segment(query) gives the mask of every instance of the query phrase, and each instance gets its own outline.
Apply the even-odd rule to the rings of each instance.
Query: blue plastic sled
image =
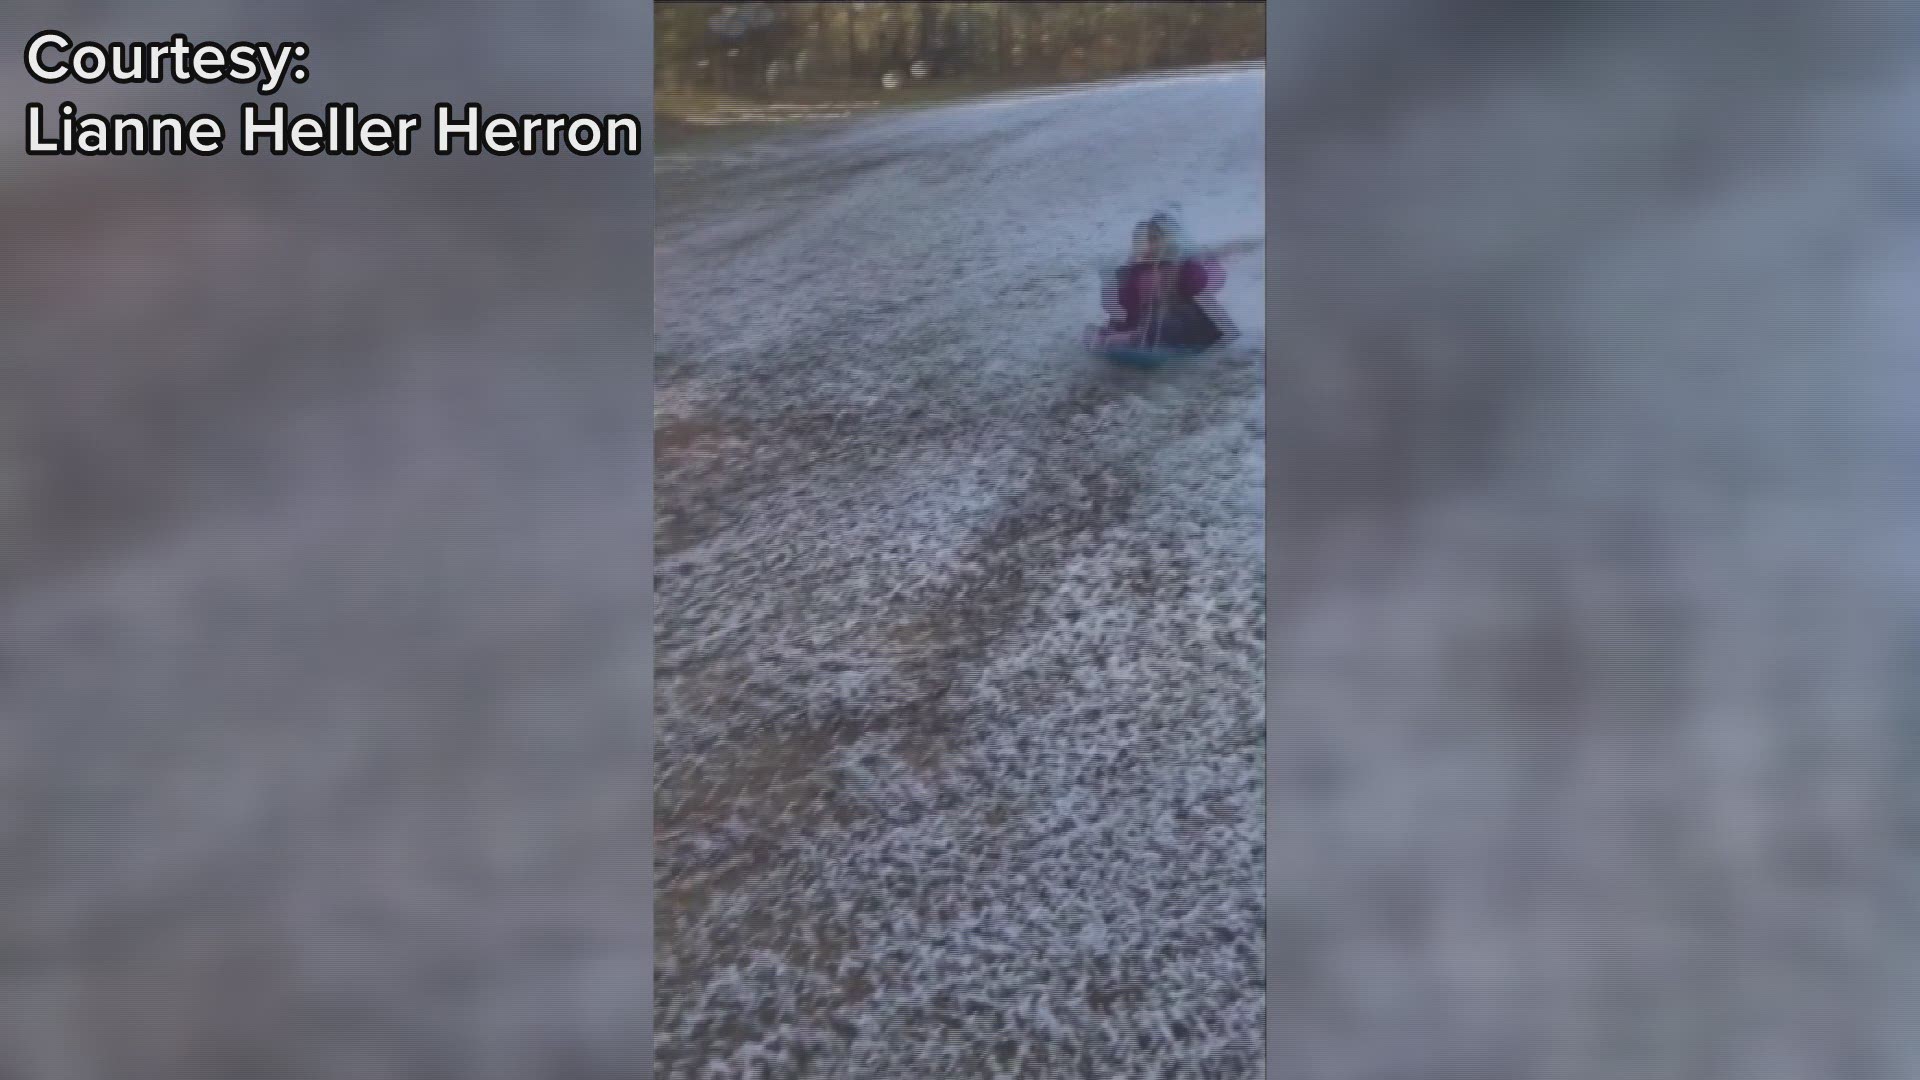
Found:
[[[1174,360],[1194,357],[1207,350],[1184,350],[1118,346],[1094,349],[1095,354],[1117,364],[1142,369],[1153,369],[1161,367]]]

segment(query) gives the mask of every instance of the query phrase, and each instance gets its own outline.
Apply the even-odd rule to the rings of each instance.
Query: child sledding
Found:
[[[1217,259],[1191,252],[1181,241],[1177,227],[1168,215],[1158,214],[1136,226],[1130,260],[1111,275],[1104,290],[1103,304],[1110,317],[1108,323],[1088,328],[1087,347],[1108,359],[1140,366],[1157,366],[1171,359],[1198,354],[1234,336],[1233,329],[1213,297],[1225,278]]]

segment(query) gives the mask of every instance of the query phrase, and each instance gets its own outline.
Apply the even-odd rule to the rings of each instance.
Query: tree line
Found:
[[[1159,69],[1261,59],[1265,56],[1265,5],[1260,3],[860,3],[730,3],[668,2],[655,4],[656,88],[665,93],[699,89],[768,97],[796,87],[896,88],[916,82],[958,79],[1026,85],[1123,75]]]

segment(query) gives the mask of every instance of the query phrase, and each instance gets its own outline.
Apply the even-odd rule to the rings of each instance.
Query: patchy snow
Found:
[[[663,183],[656,307],[661,389],[681,427],[662,437],[657,479],[658,1064],[666,1076],[1131,1075],[1171,1068],[1238,1077],[1258,1068],[1262,1028],[1263,524],[1259,328],[1262,324],[1262,74],[1241,70],[929,110],[759,147],[752,169],[690,168]],[[1099,268],[1125,251],[1131,225],[1173,198],[1200,242],[1236,244],[1225,303],[1249,338],[1211,361],[1146,377],[1091,361],[1077,349],[1079,326],[1098,317]],[[1146,131],[1165,145],[1152,155],[1129,149]]]

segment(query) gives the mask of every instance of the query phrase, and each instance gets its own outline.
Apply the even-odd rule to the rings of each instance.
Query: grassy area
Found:
[[[705,90],[658,92],[655,107],[655,134],[661,145],[684,145],[688,139],[708,140],[726,132],[759,131],[786,123],[846,120],[867,112],[931,106],[1022,87],[1019,83],[985,80],[942,80],[911,84],[892,91],[875,86],[801,87],[772,96],[743,96]]]
[[[871,108],[935,104],[993,92],[1020,88],[1024,84],[1007,80],[975,79],[946,79],[911,83],[890,91],[875,85],[831,85],[796,87],[771,95],[736,95],[710,90],[659,91],[656,96],[656,116],[663,122],[670,118],[683,122],[717,119],[741,112],[786,111],[802,109],[829,109],[852,106]]]
[[[710,90],[657,90],[655,132],[657,145],[679,146],[691,139],[709,140],[727,133],[754,132],[793,122],[827,122],[850,119],[869,112],[928,107],[1000,93],[1062,89],[1101,80],[1038,83],[1011,79],[955,78],[910,83],[890,91],[874,85],[793,86],[774,95],[736,95]],[[1200,69],[1180,68],[1137,75],[1168,75]]]
[[[774,95],[746,96],[707,90],[656,91],[655,130],[657,145],[679,146],[694,138],[704,142],[728,132],[754,132],[793,122],[827,122],[850,119],[868,112],[928,107],[994,94],[1024,90],[1045,91],[1084,83],[1035,82],[1006,79],[976,78],[912,82],[891,91],[874,85],[794,87]],[[1169,71],[1143,74],[1173,74]]]

